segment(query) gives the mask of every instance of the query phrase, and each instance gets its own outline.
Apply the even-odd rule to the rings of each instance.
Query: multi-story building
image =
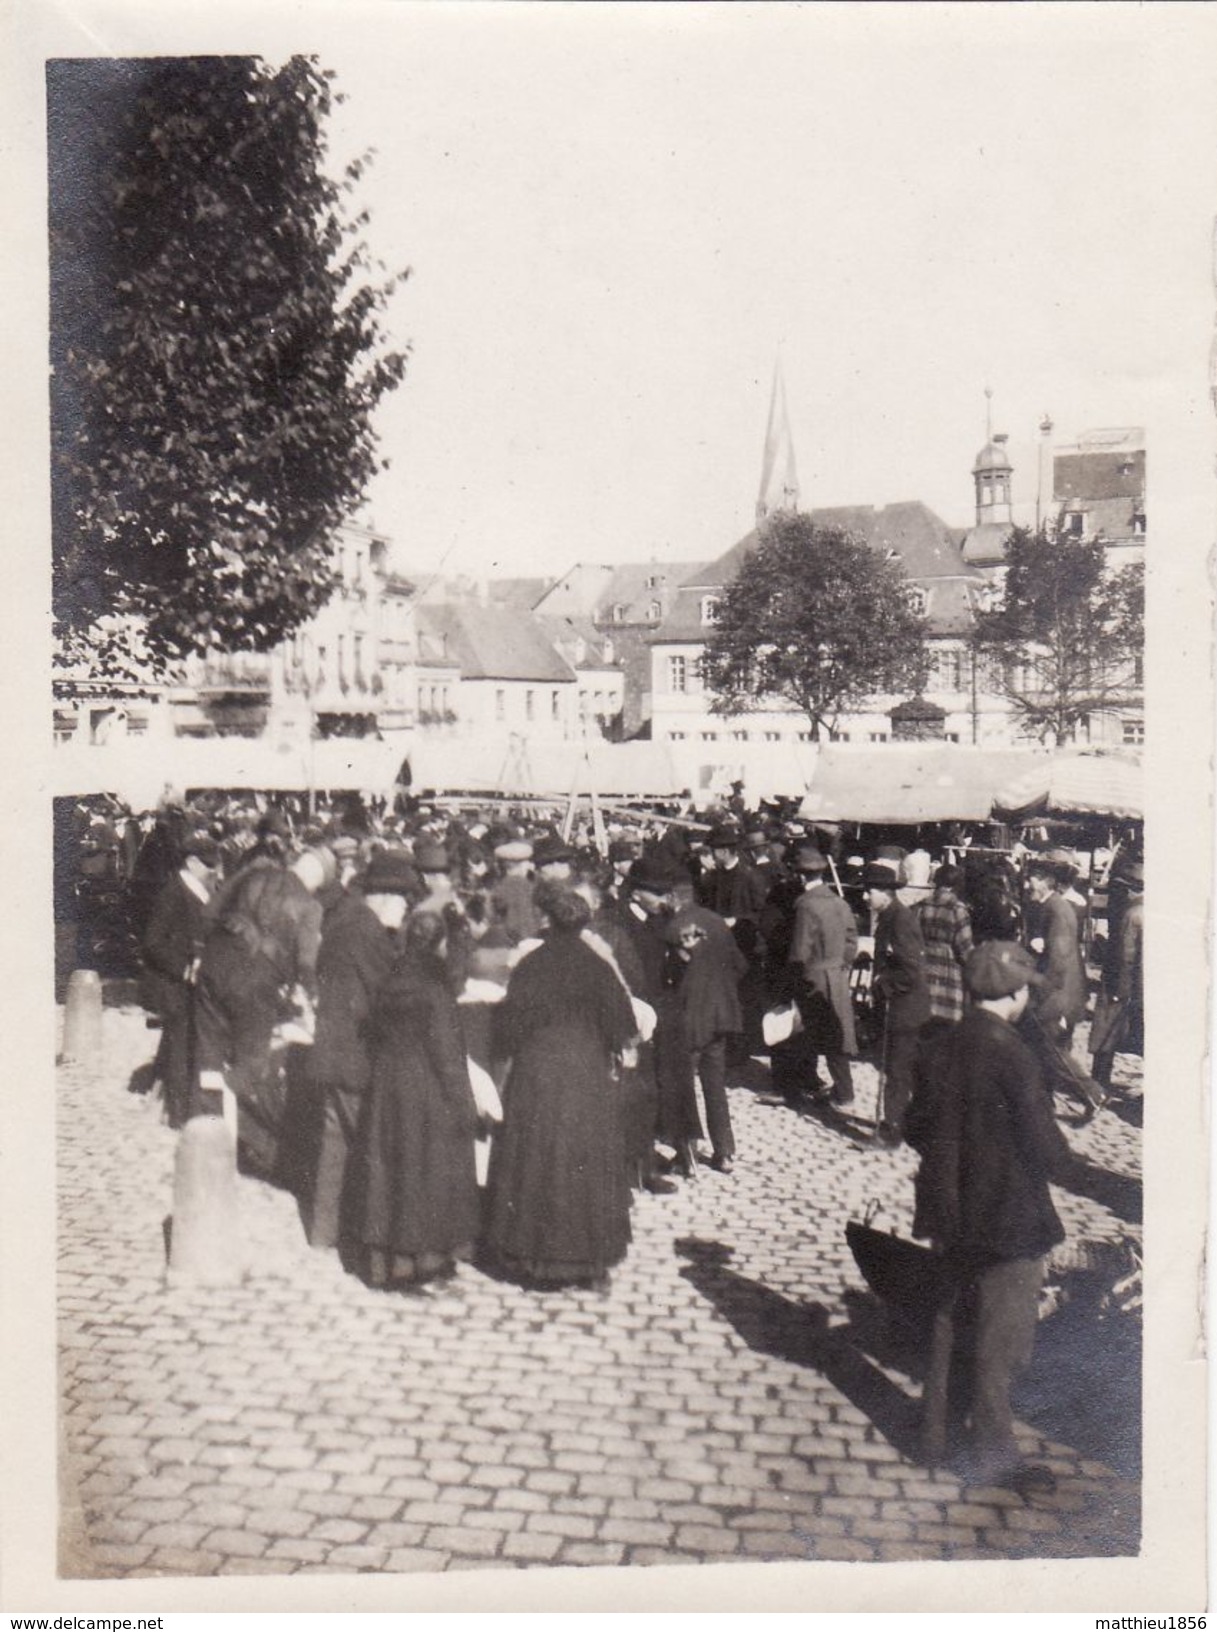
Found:
[[[908,577],[912,602],[926,618],[930,675],[923,697],[877,696],[839,720],[833,740],[874,744],[919,733],[979,746],[1007,746],[1026,739],[989,661],[977,657],[971,638],[975,615],[1001,594],[1006,542],[1013,527],[1012,468],[1004,434],[990,434],[973,464],[975,523],[965,531],[952,528],[921,502],[813,509],[808,512],[815,525],[848,530],[886,558],[900,560]],[[791,745],[811,740],[810,722],[796,709],[781,703],[732,717],[714,714],[700,678],[700,656],[715,623],[724,589],[759,542],[755,529],[729,551],[682,581],[662,622],[649,636],[653,737],[700,751],[705,760],[725,760],[748,744]],[[1139,431],[1093,432],[1051,457],[1053,518],[1072,530],[1104,541],[1113,568],[1136,558],[1144,543],[1144,437]],[[1083,740],[1104,744],[1140,742],[1142,733],[1139,695],[1134,688],[1121,695],[1111,716],[1095,716],[1083,730]],[[793,454],[773,456],[771,423],[757,527],[771,509],[799,508]],[[773,498],[774,470],[782,473],[781,489]]]

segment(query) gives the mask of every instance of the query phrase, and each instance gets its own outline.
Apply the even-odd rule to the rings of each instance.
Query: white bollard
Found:
[[[66,1064],[94,1065],[100,1062],[103,1052],[102,1015],[102,987],[98,971],[79,968],[70,976],[66,998],[61,1061]]]
[[[244,1267],[238,1217],[235,1142],[223,1117],[197,1116],[188,1121],[179,1137],[175,1167],[172,1223],[167,1279],[170,1285],[220,1286],[238,1284],[243,1277]]]

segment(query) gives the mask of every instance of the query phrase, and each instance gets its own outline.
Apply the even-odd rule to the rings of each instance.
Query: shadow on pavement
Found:
[[[1059,1181],[1061,1187],[1076,1195],[1092,1200],[1104,1207],[1123,1222],[1140,1224],[1143,1217],[1143,1195],[1141,1179],[1117,1173],[1096,1165],[1084,1157],[1075,1155],[1073,1162]]]
[[[871,1421],[901,1456],[915,1460],[919,1403],[902,1392],[844,1336],[830,1328],[828,1308],[820,1304],[795,1302],[726,1267],[733,1250],[719,1243],[685,1237],[677,1242],[677,1251],[689,1261],[680,1273],[707,1298],[753,1350],[818,1372]]]

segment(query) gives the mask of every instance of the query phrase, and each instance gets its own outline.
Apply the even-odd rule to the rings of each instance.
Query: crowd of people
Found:
[[[1008,857],[958,849],[951,860],[886,844],[852,855],[838,830],[729,810],[695,822],[651,815],[563,834],[524,810],[358,809],[313,818],[304,810],[213,799],[170,805],[136,826],[125,893],[141,945],[142,998],[161,1026],[156,1058],[137,1086],[158,1089],[171,1126],[236,1106],[239,1153],[246,1168],[294,1189],[313,1245],[333,1249],[371,1285],[425,1294],[469,1258],[526,1286],[601,1285],[628,1251],[634,1193],[670,1194],[702,1170],[730,1174],[737,1157],[726,1083],[736,1071],[775,1105],[852,1112],[855,1060],[869,1047],[880,1069],[874,1140],[919,1151],[918,1229],[957,1270],[941,1308],[927,1401],[927,1457],[941,1456],[947,1356],[965,1302],[987,1339],[988,1369],[976,1384],[993,1456],[1011,1452],[1007,1386],[1025,1350],[1032,1267],[1060,1236],[1046,1185],[1061,1151],[1052,1093],[1071,1094],[1091,1117],[1111,1090],[1115,1054],[1141,1051],[1142,869],[1130,852],[1111,869],[1087,1072],[1070,1045],[1090,1000],[1082,934],[1087,905],[1071,855],[1049,851]]]

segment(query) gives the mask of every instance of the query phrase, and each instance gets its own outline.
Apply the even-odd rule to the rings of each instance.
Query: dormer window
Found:
[[[1083,512],[1079,510],[1066,512],[1062,519],[1062,529],[1067,536],[1079,538],[1084,536],[1085,517]]]
[[[924,617],[928,610],[929,600],[929,593],[923,586],[913,585],[907,590],[907,598],[910,609],[918,616]]]
[[[624,622],[627,615],[627,609],[625,605],[618,603],[611,608],[611,620],[615,622]]]
[[[662,604],[658,601],[653,601],[649,604],[648,611],[648,621],[655,623],[661,622],[662,617]]]
[[[652,575],[647,578],[645,587],[649,590],[654,590],[662,587],[663,578],[659,575]]]
[[[701,622],[703,626],[712,626],[718,622],[721,610],[721,597],[712,595],[701,598]]]

